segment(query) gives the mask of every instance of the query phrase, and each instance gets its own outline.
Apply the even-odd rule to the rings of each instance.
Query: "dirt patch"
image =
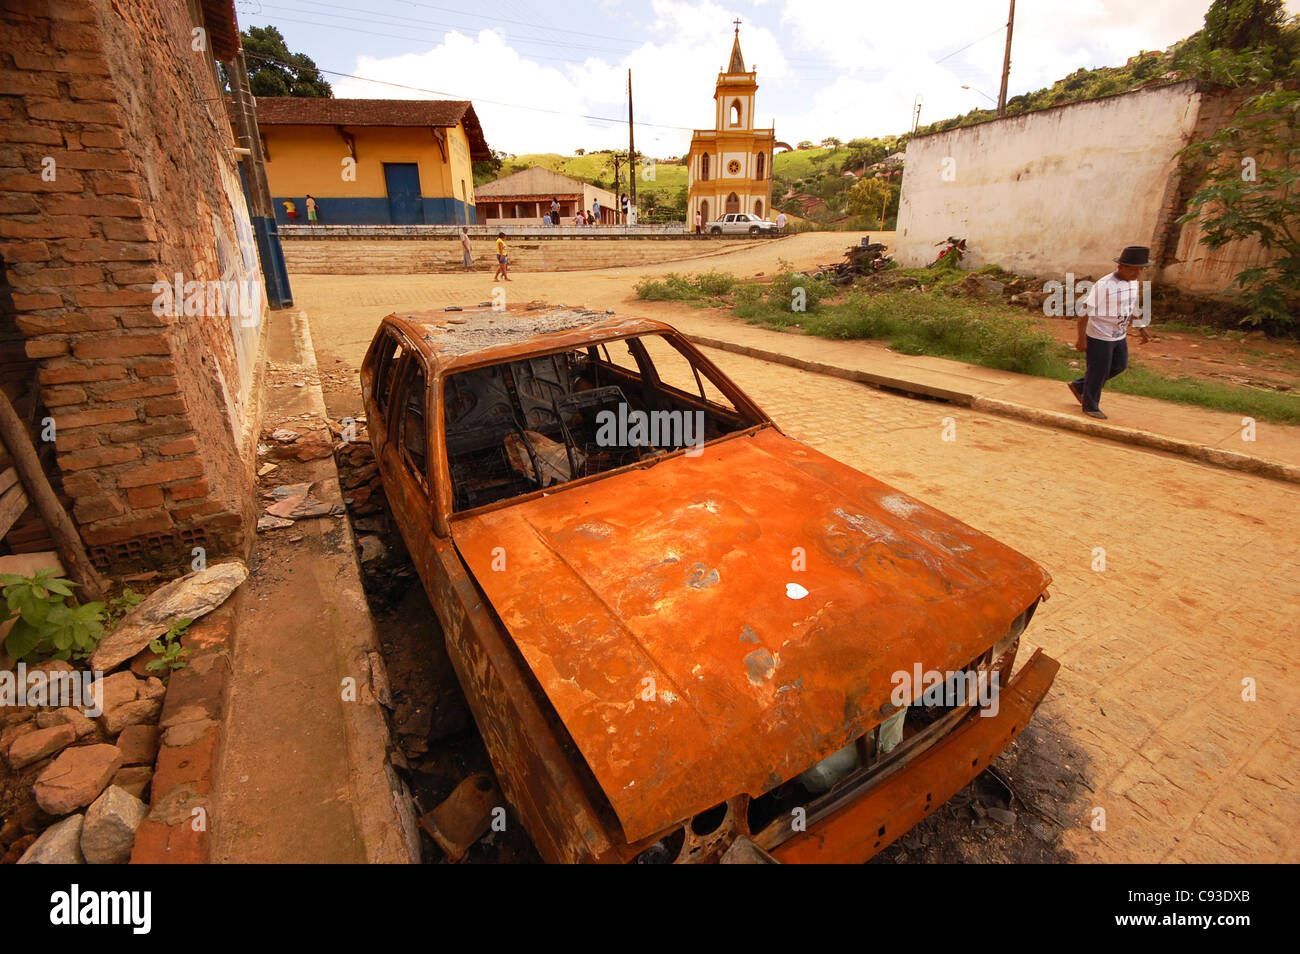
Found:
[[[1260,331],[1183,331],[1163,330],[1157,318],[1150,327],[1151,341],[1144,345],[1136,337],[1130,338],[1130,357],[1134,364],[1141,365],[1170,378],[1186,377],[1237,386],[1284,392],[1300,389],[1300,343],[1285,339],[1270,338]],[[1048,318],[1040,316],[1034,323],[1050,332],[1057,341],[1068,347],[1073,346],[1077,333],[1077,318]]]
[[[1077,859],[1062,843],[1063,831],[1077,826],[1077,818],[1087,786],[1071,769],[1087,758],[1050,729],[1053,721],[1040,710],[1022,734],[1008,746],[995,763],[931,815],[878,855],[871,863],[1070,863]]]
[[[477,773],[493,773],[492,764],[475,725],[445,647],[443,633],[399,533],[391,521],[375,467],[355,386],[348,395],[342,377],[323,373],[321,383],[332,382],[336,399],[356,424],[350,441],[339,440],[334,450],[344,499],[360,550],[362,581],[378,635],[394,705],[388,713],[390,735],[397,749],[392,762],[411,790],[418,817],[438,806],[466,778]],[[473,846],[462,863],[536,863],[541,861],[519,821],[511,816],[504,832],[490,832]],[[422,856],[427,864],[445,861],[442,851],[422,829]]]

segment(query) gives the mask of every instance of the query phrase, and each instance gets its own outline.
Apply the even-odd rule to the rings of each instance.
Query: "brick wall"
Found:
[[[252,486],[256,425],[251,407],[252,361],[260,325],[247,329],[223,316],[155,316],[155,281],[220,279],[232,267],[219,250],[239,249],[238,204],[232,204],[233,147],[209,53],[191,50],[192,13],[184,3],[150,0],[123,4],[102,0],[0,0],[0,251],[12,290],[9,322],[26,336],[25,353],[36,363],[41,397],[57,427],[57,474],[87,545],[102,563],[156,547],[187,559],[190,546],[203,544],[211,555],[244,550],[254,518]],[[236,252],[236,269],[248,269]]]

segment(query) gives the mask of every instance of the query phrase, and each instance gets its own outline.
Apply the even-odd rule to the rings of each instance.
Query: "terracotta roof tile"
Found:
[[[476,160],[489,158],[489,151],[472,104],[468,101],[444,100],[342,99],[305,97],[257,97],[257,119],[259,127],[281,125],[400,126],[453,127],[463,121],[470,141],[471,157]]]

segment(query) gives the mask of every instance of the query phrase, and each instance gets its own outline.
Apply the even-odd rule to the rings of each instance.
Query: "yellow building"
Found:
[[[688,159],[688,225],[692,224],[697,210],[705,223],[729,212],[748,212],[764,217],[769,216],[772,186],[772,155],[775,144],[774,128],[755,129],[756,72],[746,71],[740,48],[737,25],[730,61],[725,72],[719,73],[715,91],[715,129],[694,131]]]
[[[267,174],[279,224],[308,224],[307,195],[316,201],[319,224],[471,224],[476,221],[472,163],[491,156],[471,103],[462,101],[340,99],[293,97],[265,97],[257,99],[257,122],[263,142]]]

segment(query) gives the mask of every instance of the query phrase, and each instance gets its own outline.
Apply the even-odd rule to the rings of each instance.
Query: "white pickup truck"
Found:
[[[752,236],[765,235],[776,236],[780,231],[776,223],[763,219],[756,215],[748,213],[727,213],[720,219],[708,222],[706,226],[707,232],[712,235],[731,234],[748,234]]]

